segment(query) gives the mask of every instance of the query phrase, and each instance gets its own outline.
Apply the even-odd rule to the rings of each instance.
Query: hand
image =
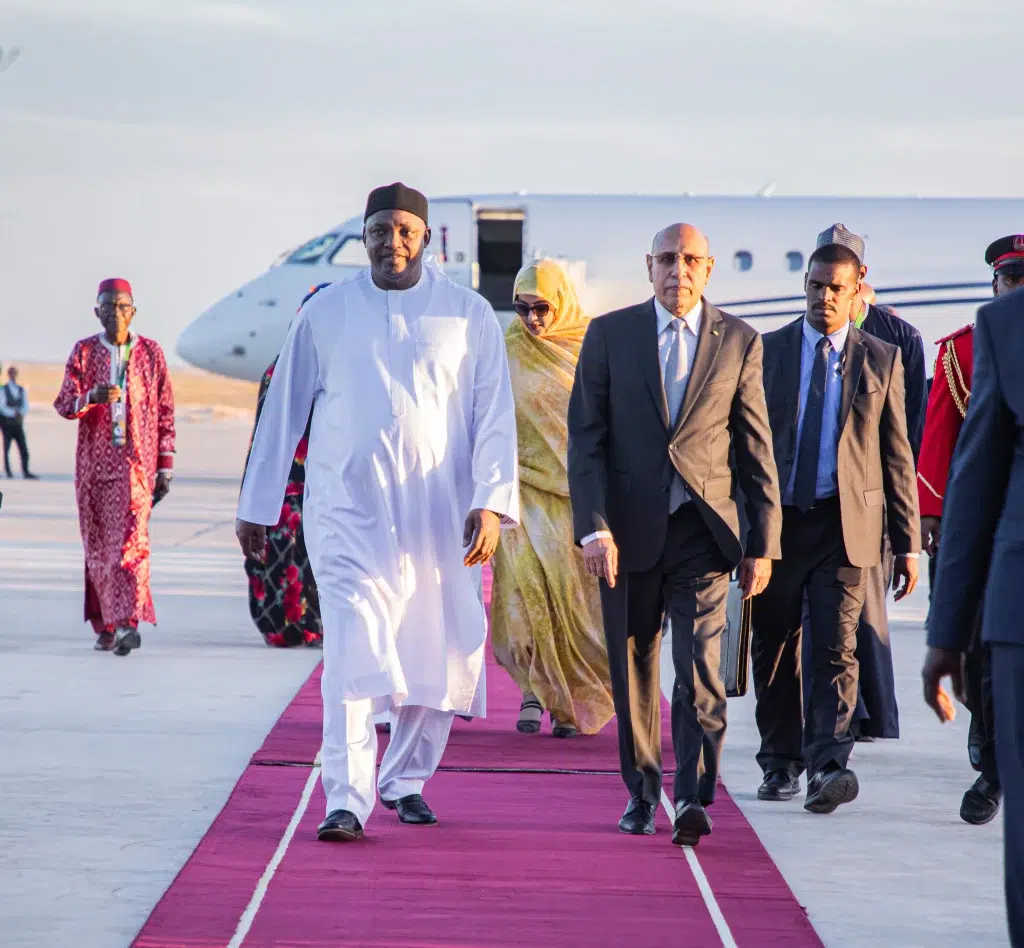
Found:
[[[604,579],[610,588],[614,588],[618,571],[618,549],[613,539],[607,538],[598,538],[592,540],[583,547],[584,562],[588,573]]]
[[[157,503],[165,497],[169,491],[171,476],[164,472],[157,473],[153,496],[153,504]]]
[[[931,557],[937,556],[939,540],[940,540],[940,518],[932,516],[922,516],[920,519],[922,549]]]
[[[917,585],[919,574],[918,557],[897,556],[894,565],[892,584],[894,591],[894,601],[899,601],[911,593]],[[901,589],[900,582],[901,578],[903,581]]]
[[[941,722],[952,721],[955,717],[955,708],[948,694],[941,686],[941,680],[949,675],[957,699],[965,704],[962,653],[953,650],[928,647],[926,654],[922,674],[925,701],[935,712]]]
[[[121,390],[119,386],[105,385],[99,385],[94,387],[90,393],[89,401],[94,404],[109,404],[118,401],[121,396]]]
[[[767,558],[753,558],[749,557],[742,559],[736,573],[743,600],[757,596],[767,587],[772,573],[772,561]]]
[[[484,509],[474,509],[467,516],[464,527],[463,546],[469,548],[464,558],[464,565],[470,567],[487,563],[492,558],[497,547],[500,535],[500,517],[494,512]]]
[[[266,529],[264,525],[250,523],[246,521],[238,519],[235,525],[235,532],[243,553],[247,558],[262,563],[266,563]]]

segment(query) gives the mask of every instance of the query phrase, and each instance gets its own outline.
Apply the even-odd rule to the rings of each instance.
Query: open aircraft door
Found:
[[[443,200],[429,201],[428,212],[432,236],[428,252],[432,253],[440,266],[453,281],[474,289],[475,225],[472,202],[465,200]]]

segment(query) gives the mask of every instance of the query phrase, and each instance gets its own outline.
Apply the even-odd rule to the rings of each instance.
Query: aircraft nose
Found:
[[[181,359],[198,368],[206,370],[210,370],[212,366],[213,344],[209,313],[206,313],[194,320],[181,333],[176,344],[176,353]]]

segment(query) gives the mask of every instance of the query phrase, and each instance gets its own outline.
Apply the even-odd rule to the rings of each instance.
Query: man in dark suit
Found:
[[[882,531],[886,525],[894,555],[898,600],[915,588],[920,537],[913,453],[907,435],[902,361],[898,349],[858,330],[850,321],[860,284],[864,241],[844,229],[835,242],[818,248],[811,256],[805,280],[807,304],[805,317],[764,336],[765,388],[783,502],[782,556],[763,595],[754,601],[752,653],[757,722],[762,741],[758,759],[766,778],[757,792],[761,800],[789,800],[799,791],[799,774],[806,768],[809,774],[805,809],[826,814],[858,796],[857,776],[847,766],[854,739],[850,727],[857,699],[858,665],[855,653],[858,622],[864,602],[866,570],[881,563]],[[805,593],[810,614],[811,703],[805,715],[801,707],[801,619]]]
[[[958,438],[944,500],[941,540],[928,627],[928,648],[923,670],[925,699],[943,721],[952,716],[952,708],[939,683],[948,674],[960,699],[965,702],[962,658],[970,643],[978,605],[982,601],[982,639],[991,651],[991,683],[994,706],[996,759],[1003,792],[1006,901],[1012,945],[1024,946],[1024,676],[1024,627],[1020,619],[1020,590],[1024,567],[1024,383],[1019,369],[1024,362],[1024,289],[1019,289],[980,307],[974,329],[974,366],[969,407]]]
[[[761,338],[750,326],[703,301],[702,294],[715,262],[703,233],[680,223],[658,233],[646,261],[655,299],[595,319],[586,331],[569,405],[568,475],[576,541],[583,546],[588,571],[600,577],[602,607],[619,735],[620,767],[631,798],[619,828],[630,834],[651,834],[662,790],[659,661],[663,614],[670,614],[675,677],[671,705],[673,743],[676,756],[674,842],[694,846],[712,827],[705,808],[713,802],[725,728],[726,697],[719,673],[720,639],[725,627],[729,574],[736,567],[745,596],[757,595],[769,580],[772,559],[778,557],[781,517],[778,486],[763,391]],[[737,487],[745,497],[748,528],[745,552],[740,539]]]
[[[859,669],[858,699],[850,731],[857,740],[895,739],[899,738],[899,716],[886,601],[893,574],[894,559],[887,536],[884,532],[881,563],[867,571],[865,577],[865,600],[858,627],[856,655]],[[889,308],[876,305],[874,290],[863,281],[850,321],[859,329],[899,348],[904,368],[905,400],[908,436],[916,463],[920,449],[927,403],[926,367],[922,337],[918,330]],[[804,688],[805,710],[810,707],[809,617],[805,601],[804,612]],[[845,238],[850,232],[838,222],[818,235],[816,247],[820,248]],[[861,272],[862,282],[868,271],[862,261]]]

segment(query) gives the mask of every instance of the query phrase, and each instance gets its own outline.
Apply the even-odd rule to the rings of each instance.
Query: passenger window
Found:
[[[293,264],[313,264],[320,260],[325,252],[336,240],[338,235],[334,233],[328,233],[307,242],[292,252],[287,258],[287,262]]]
[[[753,257],[751,253],[744,250],[735,252],[733,263],[735,269],[741,272],[745,272],[751,270],[753,265]]]
[[[329,260],[330,264],[334,266],[367,266],[367,258],[366,249],[359,236],[349,236],[334,250]]]
[[[786,261],[787,269],[791,272],[798,272],[802,271],[804,264],[803,256],[801,252],[797,251],[791,251],[786,254]]]

